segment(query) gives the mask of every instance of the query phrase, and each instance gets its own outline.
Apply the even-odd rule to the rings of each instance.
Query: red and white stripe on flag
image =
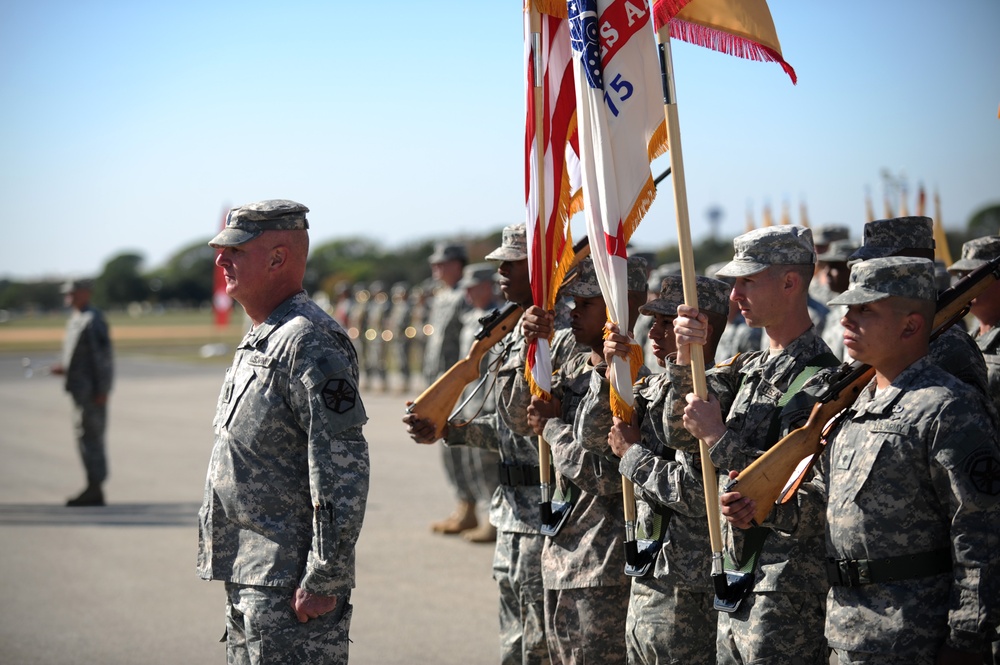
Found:
[[[524,54],[526,91],[525,160],[526,229],[528,241],[529,274],[534,303],[547,309],[554,308],[556,294],[573,256],[569,219],[582,200],[580,194],[580,166],[576,136],[575,103],[571,49],[564,3],[529,3],[525,8]],[[533,340],[528,347],[526,375],[533,394],[546,397],[550,394],[552,370],[548,340]],[[539,59],[541,66],[542,127],[536,127],[535,62],[531,32],[531,9],[540,13]],[[539,164],[537,144],[540,133],[544,153]]]
[[[648,164],[666,149],[666,133],[651,10],[645,0],[568,0],[568,11],[573,52],[584,206],[592,258],[611,321],[624,333],[628,328],[627,260],[626,244],[655,197],[656,190]],[[631,419],[633,399],[632,386],[643,357],[639,345],[633,344],[630,363],[618,357],[610,369],[612,411],[621,418]]]

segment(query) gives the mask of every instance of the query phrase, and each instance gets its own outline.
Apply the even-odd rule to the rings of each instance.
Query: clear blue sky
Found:
[[[224,207],[266,198],[291,198],[310,206],[314,243],[360,234],[390,246],[458,232],[482,232],[523,220],[523,107],[521,2],[172,2],[11,0],[0,6],[0,178],[4,246],[0,275],[24,279],[96,273],[113,255],[136,250],[153,269],[181,247],[214,234]],[[770,0],[784,54],[800,76],[795,87],[775,64],[744,61],[676,41],[673,50],[692,227],[696,239],[707,233],[706,211],[716,204],[725,210],[720,232],[727,237],[743,232],[748,208],[759,222],[766,202],[777,216],[786,200],[797,222],[799,201],[806,201],[812,225],[839,221],[861,233],[866,186],[882,213],[883,169],[909,182],[912,212],[918,183],[940,192],[945,227],[960,228],[977,209],[1000,201],[1000,3],[996,0]],[[676,241],[672,193],[664,190],[633,238],[643,248]],[[657,174],[669,164],[665,156],[652,165]]]

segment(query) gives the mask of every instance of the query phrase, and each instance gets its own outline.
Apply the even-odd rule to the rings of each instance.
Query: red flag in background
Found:
[[[564,2],[528,2],[525,6],[524,51],[526,94],[525,163],[526,227],[530,282],[534,303],[546,309],[554,308],[557,291],[573,258],[573,246],[568,219],[582,206],[576,124],[576,107],[569,30]],[[526,367],[527,379],[533,394],[547,397],[551,390],[551,360],[548,340],[533,340],[529,343]],[[537,37],[532,34],[532,12],[536,22]],[[540,83],[540,93],[536,98],[536,83]]]
[[[669,21],[671,37],[731,55],[757,61],[777,62],[795,83],[797,79],[794,69],[784,60],[773,20],[765,0],[654,0],[654,18],[657,31]]]
[[[214,316],[214,322],[217,327],[224,327],[228,326],[230,313],[232,309],[232,299],[226,292],[226,284],[224,272],[222,268],[216,264],[214,267],[213,288],[213,296],[212,300]],[[225,228],[229,210],[228,205],[224,210],[220,231]],[[221,250],[218,250],[215,255],[217,258]]]

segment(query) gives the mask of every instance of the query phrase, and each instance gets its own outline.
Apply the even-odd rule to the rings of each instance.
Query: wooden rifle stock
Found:
[[[431,420],[435,426],[435,439],[443,436],[443,431],[459,398],[467,385],[480,377],[480,368],[481,362],[486,353],[514,328],[520,318],[522,311],[521,307],[513,303],[509,303],[501,309],[496,309],[480,320],[483,326],[466,357],[459,360],[422,393],[407,409],[407,413],[412,413],[423,419]]]
[[[815,404],[805,425],[789,433],[740,473],[727,487],[727,492],[737,488],[741,495],[756,501],[754,523],[761,524],[779,500],[783,503],[791,498],[804,478],[808,466],[796,475],[799,465],[809,456],[821,453],[825,446],[823,438],[837,417],[852,404],[874,375],[875,369],[856,362],[843,364],[832,377],[832,381]],[[1000,279],[1000,257],[971,272],[954,285],[939,295],[931,339],[936,338],[967,313],[972,300]]]

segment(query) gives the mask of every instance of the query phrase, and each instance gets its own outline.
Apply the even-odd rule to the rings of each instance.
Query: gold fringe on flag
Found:
[[[564,19],[568,19],[568,12],[565,0],[527,0],[524,4],[524,11],[528,12],[533,10],[559,18]]]
[[[634,409],[616,390],[613,383],[610,388],[610,406],[612,414],[626,422],[631,423],[633,417]],[[637,344],[632,343],[629,348],[628,362],[630,370],[630,379],[628,384],[630,387],[634,384],[638,377],[639,370],[643,363],[643,352],[641,347]],[[606,330],[605,337],[609,334]]]

